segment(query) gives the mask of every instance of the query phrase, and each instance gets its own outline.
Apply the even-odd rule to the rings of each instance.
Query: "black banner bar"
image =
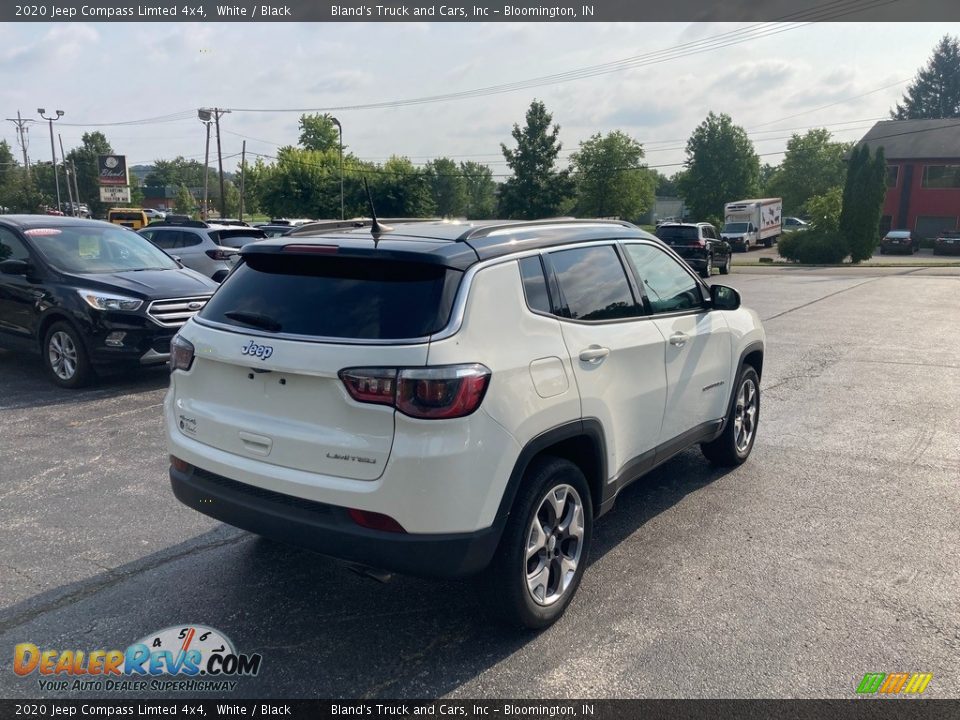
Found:
[[[960,700],[889,699],[815,700],[462,700],[405,701],[395,700],[191,700],[0,700],[0,718],[106,718],[165,717],[218,719],[223,718],[301,718],[313,720],[341,720],[353,718],[435,718],[441,720],[553,720],[557,718],[575,718],[579,720],[744,720],[774,718],[781,720],[953,720],[960,715]]]
[[[7,22],[194,22],[522,22],[713,21],[762,22],[773,21],[806,22],[945,21],[960,20],[960,2],[953,0],[673,0],[526,0],[507,2],[500,0],[410,0],[338,1],[299,0],[271,3],[240,1],[212,2],[208,0],[56,0],[52,2],[2,4],[0,20]]]

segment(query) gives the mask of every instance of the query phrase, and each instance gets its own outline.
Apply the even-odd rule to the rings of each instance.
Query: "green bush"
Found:
[[[788,260],[804,264],[841,264],[848,253],[846,245],[839,234],[816,230],[808,230],[803,232],[799,232],[782,235],[778,242],[778,254]]]

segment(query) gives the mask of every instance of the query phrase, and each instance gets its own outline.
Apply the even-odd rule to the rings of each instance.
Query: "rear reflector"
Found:
[[[175,456],[171,455],[169,456],[171,467],[177,471],[183,473],[188,473],[192,470],[192,466],[185,461]]]
[[[387,532],[404,533],[406,532],[402,526],[394,519],[384,514],[356,509],[350,508],[348,513],[352,520],[358,525],[365,528]]]

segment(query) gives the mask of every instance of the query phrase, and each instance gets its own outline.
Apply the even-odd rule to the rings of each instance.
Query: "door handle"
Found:
[[[676,332],[670,337],[669,342],[673,345],[679,348],[684,346],[689,339],[689,336],[681,332]]]
[[[610,352],[609,348],[602,347],[595,345],[591,345],[591,346],[581,351],[579,355],[580,360],[588,363],[595,364],[599,363],[608,356]]]

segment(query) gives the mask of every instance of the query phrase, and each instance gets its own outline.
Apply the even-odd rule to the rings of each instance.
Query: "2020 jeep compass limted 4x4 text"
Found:
[[[729,287],[705,285],[678,256],[653,236],[625,222],[547,221],[525,223],[410,223],[372,233],[369,228],[275,238],[244,247],[242,261],[206,306],[174,339],[165,409],[173,491],[183,503],[235,526],[367,566],[426,576],[482,575],[488,606],[512,623],[541,628],[560,616],[576,590],[586,565],[594,519],[609,510],[622,487],[689,446],[699,444],[709,460],[731,466],[745,461],[756,438],[765,335],[756,314],[740,307],[739,294]]]

